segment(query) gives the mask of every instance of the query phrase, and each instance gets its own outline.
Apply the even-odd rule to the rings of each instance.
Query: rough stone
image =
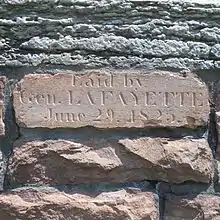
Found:
[[[196,195],[182,196],[166,195],[165,206],[165,213],[164,220],[201,220],[219,220],[220,218],[220,197],[216,195],[205,195],[199,194],[201,195],[194,194]]]
[[[214,93],[213,95],[215,96],[214,105],[215,103],[215,108],[216,112],[220,112],[220,79],[218,75],[216,76],[215,76],[213,80],[215,83],[213,90],[213,94]],[[218,122],[220,121],[219,119]],[[219,116],[219,113],[218,114]]]
[[[218,111],[214,114],[216,114],[216,125],[219,138],[220,136],[220,111]]]
[[[69,69],[78,68],[92,69],[108,67],[128,69],[135,67],[138,68],[145,68],[150,70],[157,69],[175,69],[179,70],[192,69],[192,70],[199,69],[205,69],[220,68],[220,61],[214,61],[211,59],[206,60],[204,59],[175,58],[144,58],[137,56],[115,56],[117,55],[111,56],[84,55],[71,53],[53,54],[37,53],[39,54],[17,54],[12,52],[10,56],[6,57],[0,54],[0,67],[8,67],[12,68],[17,67],[27,67],[31,66],[37,68],[38,66],[45,65],[43,66],[51,65],[55,66],[57,69],[57,65],[62,65]]]
[[[89,193],[75,192],[67,193],[53,189],[41,189],[28,188],[4,193],[0,195],[0,219],[5,220],[16,220],[20,219],[31,220],[47,220],[51,219],[56,220],[79,220],[104,220],[102,219],[111,220],[128,220],[132,219],[137,220],[154,220],[158,219],[157,200],[156,196],[150,192],[143,192],[136,190],[119,190],[117,191]]]
[[[215,159],[216,157],[216,162],[217,168],[216,166],[218,173],[217,171],[218,176],[218,180],[220,183],[220,178],[219,180],[220,176],[220,141],[219,143],[220,137],[220,112],[218,112],[220,111],[216,112],[216,124],[217,134],[214,134],[218,136],[216,137],[215,135],[215,137],[217,141],[216,152]]]
[[[7,166],[6,161],[1,150],[0,151],[0,191],[3,191],[4,185],[4,180],[6,169]]]
[[[0,76],[0,136],[5,134],[5,130],[4,117],[4,92],[5,82],[6,78],[4,76]]]
[[[187,53],[187,58],[193,58],[195,57],[208,59],[210,50],[211,50],[214,57],[219,57],[218,50],[219,46],[218,44],[213,47],[209,47],[207,44],[199,42],[185,42],[174,40],[159,40],[131,39],[127,39],[124,37],[104,35],[96,38],[93,37],[89,38],[73,39],[71,36],[67,35],[68,36],[62,37],[58,40],[47,38],[49,37],[43,38],[35,37],[26,42],[21,44],[21,48],[34,50],[54,52],[55,51],[71,51],[73,50],[97,52],[111,51],[111,53],[122,53],[126,55],[142,56],[155,57],[166,57],[170,56],[175,57],[185,57]]]
[[[124,127],[154,127],[158,126],[179,127],[185,126],[187,127],[206,126],[209,115],[208,90],[205,84],[190,73],[186,74],[167,72],[154,72],[148,73],[140,72],[113,72],[89,71],[83,73],[44,75],[30,74],[25,76],[17,85],[13,93],[14,99],[14,105],[17,122],[21,127],[46,127],[50,128],[63,127],[75,127],[91,126],[103,128]]]
[[[123,183],[131,181],[148,180],[157,180],[176,183],[188,181],[203,182],[207,183],[211,181],[212,177],[212,154],[207,142],[205,139],[197,139],[187,138],[174,140],[166,138],[144,138],[130,139],[124,138],[120,139],[106,138],[93,138],[93,139],[81,141],[53,140],[39,141],[31,141],[24,143],[16,142],[19,147],[15,146],[8,168],[8,181],[12,187],[25,184],[56,185],[92,184],[101,182],[105,184],[116,183]]]
[[[0,67],[7,67],[34,66],[39,67],[54,64],[58,67],[61,65],[80,68],[90,68],[111,67],[120,66],[124,68],[141,67],[152,69],[164,68],[193,69],[203,69],[216,68],[219,60],[220,25],[218,21],[220,16],[220,9],[218,0],[214,1],[188,0],[163,1],[159,0],[149,1],[145,1],[125,0],[113,0],[109,1],[103,0],[97,1],[79,0],[81,1],[65,0],[60,1],[54,0],[41,0],[40,2],[33,0],[1,0],[0,13],[0,48],[1,52],[0,61]],[[76,55],[81,56],[79,60]],[[170,61],[175,58],[175,62]],[[66,55],[68,51],[70,55]]]

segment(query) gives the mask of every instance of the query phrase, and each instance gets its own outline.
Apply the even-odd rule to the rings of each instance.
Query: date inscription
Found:
[[[165,126],[169,127],[194,126],[199,126],[203,125],[207,122],[209,113],[208,92],[206,85],[197,78],[191,74],[186,77],[176,74],[168,72],[160,72],[144,74],[138,73],[127,73],[123,72],[115,73],[103,73],[94,71],[81,74],[77,74],[37,75],[31,74],[26,76],[22,81],[18,83],[13,93],[14,97],[14,106],[17,120],[20,126],[33,127],[47,127],[51,128],[60,127],[72,127],[93,126],[102,128],[125,127]]]

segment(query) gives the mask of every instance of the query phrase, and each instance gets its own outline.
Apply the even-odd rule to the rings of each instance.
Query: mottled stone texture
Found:
[[[219,220],[220,218],[220,196],[214,195],[204,195],[200,194],[202,195],[179,196],[168,195],[166,196],[165,207],[165,213],[164,220]]]
[[[137,180],[158,180],[176,183],[180,183],[186,181],[204,182],[209,183],[212,177],[212,172],[211,151],[205,139],[189,139],[171,140],[164,138],[118,139],[120,140],[108,139],[99,139],[94,137],[94,139],[86,142],[76,142],[61,140],[54,141],[50,140],[44,141],[35,141],[24,143],[19,147],[15,147],[8,170],[9,180],[11,186],[15,186],[28,183],[30,184],[53,185],[77,184],[104,183],[124,183]]]
[[[66,0],[58,1],[54,0],[50,1],[45,0],[37,1],[15,0],[1,1],[0,12],[0,49],[2,52],[0,56],[0,66],[16,67],[23,66],[62,65],[74,66],[75,67],[96,68],[109,66],[122,68],[141,67],[153,69],[156,68],[195,69],[206,69],[219,67],[220,29],[219,19],[220,15],[219,2],[215,2],[187,1],[138,1],[126,0],[76,1]]]
[[[6,170],[7,165],[6,163],[6,159],[3,155],[2,151],[0,151],[0,191],[1,191],[5,190],[3,189],[4,181],[4,177]]]
[[[220,166],[219,139],[220,113],[215,114],[215,107],[220,112],[220,4],[219,0],[56,0],[0,0],[0,170],[0,196],[0,220],[216,220],[220,219],[219,179]],[[162,125],[153,121],[154,128],[146,128],[146,124],[138,124],[137,129],[122,122],[119,126],[95,126],[99,128],[83,127],[87,125],[95,125],[89,121],[81,126],[68,126],[64,123],[60,126],[53,122],[49,125],[42,126],[43,120],[40,114],[45,100],[44,91],[59,94],[68,90],[68,105],[61,99],[56,99],[62,103],[54,101],[54,108],[64,103],[57,115],[57,120],[77,120],[82,118],[82,114],[74,117],[61,111],[72,110],[73,95],[68,86],[72,81],[68,79],[64,82],[60,79],[43,85],[37,81],[45,76],[56,77],[60,74],[70,77],[72,73],[79,74],[86,71],[109,72],[122,76],[118,72],[129,71],[140,77],[142,73],[165,72],[167,77],[148,83],[152,95],[164,88],[164,101],[158,101],[160,108],[153,107],[149,114],[164,113],[179,115],[179,122],[171,125],[170,118],[165,118]],[[136,83],[136,87],[131,87],[126,96],[117,95],[119,103],[126,106],[121,112],[120,118],[126,118],[126,111],[130,110],[126,104],[133,104],[136,109],[140,102],[136,94],[142,82],[135,79],[129,85]],[[176,102],[171,103],[170,109],[161,109],[161,105],[168,104],[167,92],[178,101],[179,105],[176,109]],[[91,94],[87,94],[87,100],[91,106],[85,108],[90,114],[94,113],[94,105],[97,99],[93,100]],[[169,75],[187,81],[187,89],[178,82],[172,83]],[[184,108],[184,97],[192,97],[186,106],[193,105],[194,109]],[[112,111],[107,111],[104,115],[107,120],[113,116]],[[197,77],[187,80],[191,72],[197,73]],[[33,82],[23,86],[30,74]],[[7,81],[4,92],[2,84],[6,75]],[[83,95],[87,92],[89,80],[85,84]],[[201,100],[206,100],[205,108],[201,109]],[[33,102],[42,107],[39,111],[33,106]],[[108,107],[116,107],[117,103],[112,101]],[[147,120],[147,115],[142,112],[141,117]],[[211,110],[206,102],[210,98]],[[145,101],[149,104],[149,98],[146,94]],[[201,86],[200,91],[191,91]],[[49,94],[48,102],[54,98]],[[149,180],[149,185],[142,184]],[[124,87],[119,85],[118,91]],[[194,105],[198,100],[200,104]]]
[[[4,76],[0,76],[0,136],[5,134],[5,130],[4,117],[5,113],[4,110],[5,112],[4,101],[4,91],[6,78]]]
[[[102,219],[111,220],[158,220],[158,203],[154,193],[128,190],[122,190],[106,192],[87,193],[77,192],[66,193],[58,190],[45,190],[26,188],[28,189],[19,190],[5,193],[0,195],[0,219],[5,220],[16,220],[20,219],[25,220],[47,220],[51,219],[56,220],[104,220]]]
[[[216,155],[215,153],[216,159],[216,165],[218,178],[218,182],[220,182],[220,141],[219,143],[220,137],[220,113],[218,110],[218,113],[217,111],[215,115],[216,119],[215,117],[216,121],[216,132],[217,132],[216,136],[217,134],[216,138],[218,142],[216,148]]]

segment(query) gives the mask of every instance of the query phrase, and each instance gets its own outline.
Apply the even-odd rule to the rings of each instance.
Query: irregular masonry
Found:
[[[177,73],[165,72],[153,72],[149,73],[139,72],[115,72],[90,71],[82,73],[47,75],[37,75],[31,74],[26,76],[17,85],[13,93],[14,97],[14,106],[18,124],[23,127],[46,127],[50,128],[63,127],[74,127],[93,126],[102,128],[125,127],[154,127],[158,126],[179,127],[184,126],[189,127],[202,126],[207,124],[209,114],[208,93],[206,85],[190,73],[185,76]]]
[[[6,77],[2,76],[0,76],[0,135],[4,135],[5,133],[5,125],[3,119],[4,121],[4,90]]]
[[[218,182],[220,182],[220,178],[219,180],[220,176],[220,142],[219,144],[220,138],[220,113],[219,111],[215,113],[216,119],[216,125],[217,133],[217,137],[216,137],[218,142],[216,148],[216,157],[215,155],[217,167],[218,173]]]
[[[219,57],[220,35],[219,18],[220,12],[219,1],[198,0],[194,1],[177,0],[173,1],[161,0],[148,1],[126,0],[82,0],[78,1],[74,0],[43,0],[39,2],[35,0],[1,0],[0,27],[0,51],[0,67],[10,67],[9,74],[14,67],[44,66],[51,65],[58,67],[63,66],[74,68],[105,68],[113,67],[122,68],[167,69],[212,69],[220,67]]]
[[[166,195],[165,204],[165,211],[164,220],[197,220],[216,220],[220,219],[220,197],[217,195],[201,195],[203,194],[197,195],[177,196],[171,195],[167,194],[169,195]]]
[[[209,183],[212,178],[212,155],[210,147],[205,139],[190,139],[190,138],[171,140],[167,138],[157,138],[117,139],[95,138],[78,142],[62,140],[31,141],[22,144],[18,141],[19,147],[15,145],[8,169],[8,180],[11,187],[24,184],[35,184],[56,186],[57,185],[68,185],[101,183],[124,183],[137,180],[157,180],[176,183],[188,181],[202,182]]]
[[[146,219],[151,220],[157,220],[158,212],[157,196],[150,192],[144,192],[132,190],[122,190],[105,192],[91,193],[73,192],[67,193],[53,189],[43,189],[45,190],[27,188],[25,189],[4,193],[0,195],[0,219],[5,220],[13,220],[22,219],[31,220],[35,219],[46,220],[50,219],[59,220],[65,220],[69,219],[74,220],[87,220],[91,219],[102,220],[104,219],[109,220],[130,220],[128,219],[142,220]]]
[[[185,71],[195,71],[209,89],[211,102],[215,102],[217,111],[220,111],[220,85],[219,81],[220,53],[220,0],[49,0],[0,0],[0,74],[8,77],[4,108],[6,134],[0,137],[0,191],[5,190],[0,195],[0,220],[104,220],[152,220],[156,219],[171,220],[219,220],[219,193],[218,173],[220,148],[217,148],[217,154],[212,153],[210,147],[214,149],[217,134],[214,130],[213,109],[209,112],[207,87],[198,78]],[[73,74],[75,78],[75,87],[71,86]],[[20,80],[14,91],[14,98],[11,93],[15,85]],[[149,180],[149,184],[143,184],[145,179]],[[35,189],[25,186],[36,185]],[[4,189],[1,187],[5,176]],[[159,199],[149,189],[158,194]],[[102,192],[93,192],[97,188]],[[210,193],[209,197],[202,193]],[[30,76],[30,73],[39,74]]]

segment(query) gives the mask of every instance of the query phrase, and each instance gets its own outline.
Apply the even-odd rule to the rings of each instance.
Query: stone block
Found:
[[[220,176],[220,112],[218,112],[220,111],[216,112],[215,117],[216,115],[216,125],[217,137],[215,137],[217,141],[216,152],[215,159],[216,157],[216,167],[218,171],[217,174],[218,172],[218,182],[220,182],[220,178],[219,180]]]
[[[51,219],[62,220],[103,220],[103,219],[110,220],[131,220],[129,219],[141,220],[145,219],[150,220],[158,220],[158,205],[156,196],[150,192],[143,192],[136,190],[122,190],[103,192],[89,193],[75,192],[67,193],[53,189],[39,189],[27,188],[25,189],[18,189],[12,192],[7,192],[0,195],[0,219],[4,220],[33,219],[47,220]]]
[[[196,195],[180,196],[168,195],[166,196],[165,205],[165,213],[164,220],[216,220],[220,219],[220,197],[216,195],[194,194]]]
[[[187,181],[191,181],[209,183],[212,178],[212,155],[210,147],[205,139],[196,139],[188,138],[175,140],[167,138],[152,138],[148,137],[131,139],[95,138],[87,141],[50,140],[42,141],[30,141],[22,144],[18,147],[15,146],[8,168],[8,177],[9,183],[12,187],[25,184],[55,185],[66,185],[89,184],[102,183],[106,184],[121,183],[142,180],[155,180],[173,183],[179,183]]]
[[[117,72],[89,71],[82,73],[76,73],[49,75],[42,75],[30,74],[25,76],[17,85],[13,93],[14,97],[14,106],[17,122],[22,127],[46,127],[50,128],[65,127],[70,127],[74,128],[86,126],[92,126],[102,128],[127,127],[183,127],[181,126],[189,127],[204,126],[207,124],[209,113],[208,90],[205,84],[197,78],[191,74],[182,75],[177,73],[165,72],[157,72],[145,73],[140,71],[134,72]]]
[[[0,151],[0,192],[3,191],[4,187],[4,180],[5,174],[7,167],[6,161],[3,155],[2,151]],[[0,143],[1,145],[1,141]]]
[[[4,76],[0,76],[0,136],[5,134],[5,130],[4,117],[4,94],[5,82],[6,78]]]
[[[216,124],[217,134],[219,138],[220,136],[220,111],[218,111],[215,113],[216,119]]]

